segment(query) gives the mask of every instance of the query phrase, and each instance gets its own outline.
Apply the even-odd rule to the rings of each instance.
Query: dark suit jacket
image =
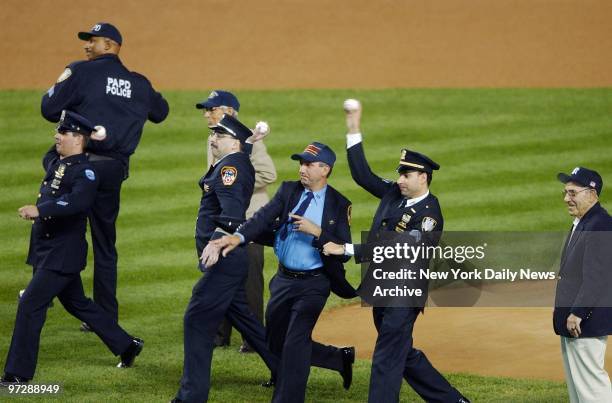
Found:
[[[343,264],[350,258],[346,256],[326,256],[321,253],[324,244],[331,241],[339,244],[350,243],[351,239],[349,219],[351,202],[332,187],[328,185],[325,198],[323,215],[321,224],[322,232],[319,238],[313,239],[313,246],[320,252],[324,268],[331,282],[331,289],[334,293],[343,298],[351,298],[356,297],[355,290],[346,279]],[[274,234],[287,219],[290,212],[297,204],[304,189],[303,185],[298,181],[287,181],[282,183],[273,199],[255,213],[253,217],[240,226],[238,230],[244,237],[246,243],[253,241],[262,244],[272,246],[274,239]]]
[[[583,216],[576,228],[570,241],[568,235],[561,259],[559,278],[557,285],[553,321],[555,333],[567,337],[571,337],[566,327],[566,320],[570,313],[582,318],[581,327],[581,337],[598,337],[612,334],[612,218],[598,202]]]

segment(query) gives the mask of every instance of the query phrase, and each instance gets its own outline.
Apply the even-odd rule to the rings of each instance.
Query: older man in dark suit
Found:
[[[612,391],[609,377],[604,368],[604,361],[607,339],[612,332],[612,218],[599,202],[599,198],[603,185],[602,177],[595,171],[577,166],[570,175],[559,173],[558,178],[565,186],[563,194],[570,216],[574,217],[573,225],[564,247],[556,293],[555,307],[553,319],[555,333],[561,336],[561,346],[570,402],[612,402]]]
[[[266,333],[269,346],[273,353],[281,356],[273,402],[304,402],[310,364],[316,363],[320,345],[313,345],[311,337],[313,329],[331,291],[342,297],[349,298],[356,296],[354,288],[346,281],[342,263],[349,258],[324,256],[321,251],[324,244],[328,242],[346,243],[352,240],[349,227],[351,202],[329,185],[328,180],[336,158],[334,152],[325,144],[314,142],[307,146],[302,153],[292,155],[292,159],[300,161],[300,181],[283,183],[274,198],[238,229],[234,236],[225,237],[216,243],[225,248],[224,254],[240,244],[256,240],[260,243],[268,244],[273,242],[275,252],[279,260],[279,270],[270,283],[271,296],[266,311]],[[336,359],[331,353],[328,361],[343,365],[348,371],[354,355],[354,348],[336,349]],[[347,388],[350,384],[350,378],[345,370],[341,370]]]

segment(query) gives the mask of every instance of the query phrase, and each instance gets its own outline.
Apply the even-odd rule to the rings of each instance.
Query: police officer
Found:
[[[268,202],[267,186],[275,182],[277,176],[275,166],[269,154],[263,141],[256,141],[249,139],[247,143],[252,142],[252,148],[250,159],[255,171],[255,181],[254,190],[246,214],[248,220],[256,211]],[[246,246],[249,260],[249,270],[246,282],[246,290],[249,306],[258,319],[263,323],[264,257],[263,244],[251,243]],[[222,90],[215,90],[210,93],[208,98],[196,104],[196,108],[203,110],[209,128],[215,126],[225,113],[237,118],[240,108],[240,103],[237,97],[231,92]],[[231,326],[228,320],[223,320],[214,343],[218,346],[225,346],[230,344],[231,332]],[[253,352],[244,338],[239,351],[243,353]],[[208,166],[215,162],[211,152],[209,136],[207,151]],[[267,135],[267,130],[265,133],[257,134]],[[255,132],[259,132],[256,126]]]
[[[270,298],[266,311],[266,330],[269,347],[280,359],[273,402],[304,402],[310,365],[337,370],[343,377],[345,389],[350,386],[352,373],[351,365],[354,359],[354,347],[337,348],[332,346],[325,347],[312,341],[311,334],[332,289],[341,297],[348,298],[356,296],[355,291],[345,278],[342,263],[349,258],[321,256],[320,250],[326,241],[350,242],[350,201],[329,185],[328,180],[336,158],[335,153],[325,144],[313,142],[301,153],[293,154],[291,158],[300,161],[300,181],[284,182],[272,200],[239,228],[236,234],[213,242],[224,247],[224,253],[251,240],[273,238],[274,250],[279,260],[279,270],[270,283]]]
[[[224,257],[219,257],[219,249],[209,242],[235,230],[243,221],[254,187],[254,170],[248,155],[242,151],[245,141],[253,132],[230,115],[225,115],[213,129],[214,133],[211,140],[211,150],[216,161],[199,181],[202,194],[196,225],[196,250],[201,259],[199,266],[204,275],[196,284],[184,316],[184,365],[180,388],[174,400],[178,402],[207,402],[210,385],[210,374],[215,335],[223,318],[227,317],[233,325],[259,354],[273,373],[277,365],[277,358],[270,353],[266,346],[264,329],[261,323],[249,309],[245,289],[245,282],[248,271],[248,260],[245,247],[241,247]]]
[[[360,129],[361,105],[355,110],[346,110],[346,120],[349,133],[347,137],[347,149],[350,171],[355,182],[377,198],[381,199],[370,230],[370,236],[380,232],[409,233],[416,230],[422,237],[422,241],[427,245],[437,245],[443,228],[443,218],[437,198],[429,192],[433,171],[439,169],[439,165],[423,154],[403,149],[397,170],[399,176],[396,182],[385,180],[372,173],[365,157]],[[402,376],[426,402],[468,402],[432,365],[423,353],[413,347],[412,330],[418,315],[422,310],[421,306],[396,307],[392,306],[375,307],[373,309],[374,321],[378,334],[373,356],[368,402],[373,403],[385,403],[398,402]],[[357,262],[363,261],[367,251],[365,247],[348,243],[343,245],[330,242],[324,246],[324,253],[332,255],[355,255]],[[360,287],[368,286],[363,283]]]
[[[85,268],[87,255],[87,242],[85,237],[87,212],[94,202],[98,180],[96,171],[83,152],[91,132],[101,136],[102,129],[96,130],[87,119],[73,112],[67,111],[63,112],[54,138],[58,157],[45,159],[46,174],[40,188],[40,192],[36,205],[27,205],[19,208],[19,214],[23,219],[34,220],[27,263],[33,266],[34,274],[19,303],[14,330],[2,380],[4,384],[29,381],[33,378],[36,366],[40,335],[49,303],[57,296],[68,312],[79,319],[90,324],[93,330],[115,355],[121,355],[120,367],[130,367],[142,349],[144,342],[127,334],[112,316],[91,300],[85,297],[79,272]]]
[[[169,110],[168,104],[161,94],[154,90],[145,76],[128,70],[121,62],[118,55],[122,45],[122,36],[116,27],[111,24],[102,22],[94,25],[89,32],[78,32],[78,38],[86,42],[84,49],[88,60],[75,62],[68,65],[57,81],[42,98],[41,113],[48,121],[57,122],[63,109],[69,109],[95,120],[107,129],[107,138],[103,141],[97,141],[95,135],[87,146],[89,159],[98,174],[99,186],[89,217],[94,253],[94,283],[93,292],[94,300],[116,319],[118,318],[118,303],[116,298],[117,272],[116,230],[115,226],[120,204],[120,192],[122,183],[128,176],[129,159],[139,143],[146,120],[158,123],[165,119]],[[88,330],[85,325],[81,330]]]

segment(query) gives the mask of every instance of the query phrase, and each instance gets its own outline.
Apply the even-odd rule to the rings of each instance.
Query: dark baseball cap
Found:
[[[56,130],[59,133],[64,133],[69,132],[78,133],[84,135],[89,136],[96,130],[94,126],[88,119],[83,116],[71,111],[67,110],[63,110]]]
[[[577,167],[572,170],[570,175],[563,173],[559,173],[557,176],[558,180],[563,183],[573,182],[583,186],[595,189],[599,196],[603,187],[603,181],[601,177],[598,172],[582,167]]]
[[[216,126],[210,127],[215,133],[224,134],[228,134],[238,139],[241,143],[245,143],[246,139],[253,134],[250,129],[243,124],[236,118],[225,113],[222,118]]]
[[[92,37],[103,37],[111,39],[116,42],[120,45],[122,44],[122,37],[118,29],[112,24],[103,22],[99,22],[94,25],[89,32],[83,32],[85,31],[78,32],[78,38],[82,40],[88,40]]]
[[[228,91],[220,90],[216,90],[211,92],[208,98],[199,103],[195,105],[197,109],[202,109],[218,107],[223,106],[232,107],[235,111],[239,111],[240,105],[239,101],[235,95]]]
[[[398,169],[397,167],[397,172],[401,174],[401,173],[409,171],[419,171],[429,173],[439,169],[440,165],[435,162],[425,155],[417,152],[406,149],[402,149]]]
[[[333,167],[336,159],[336,155],[330,147],[322,143],[318,142],[313,142],[307,146],[302,153],[292,155],[290,159],[296,160],[312,162],[321,162],[325,163],[331,167]]]

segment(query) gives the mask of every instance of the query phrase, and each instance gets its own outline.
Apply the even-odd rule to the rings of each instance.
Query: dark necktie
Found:
[[[300,216],[303,216],[307,209],[310,203],[314,196],[313,192],[307,191],[305,199],[301,203],[293,214]],[[281,231],[282,231],[280,236],[281,240],[285,240],[288,235],[288,228],[293,219],[290,217],[287,222],[283,227]]]

